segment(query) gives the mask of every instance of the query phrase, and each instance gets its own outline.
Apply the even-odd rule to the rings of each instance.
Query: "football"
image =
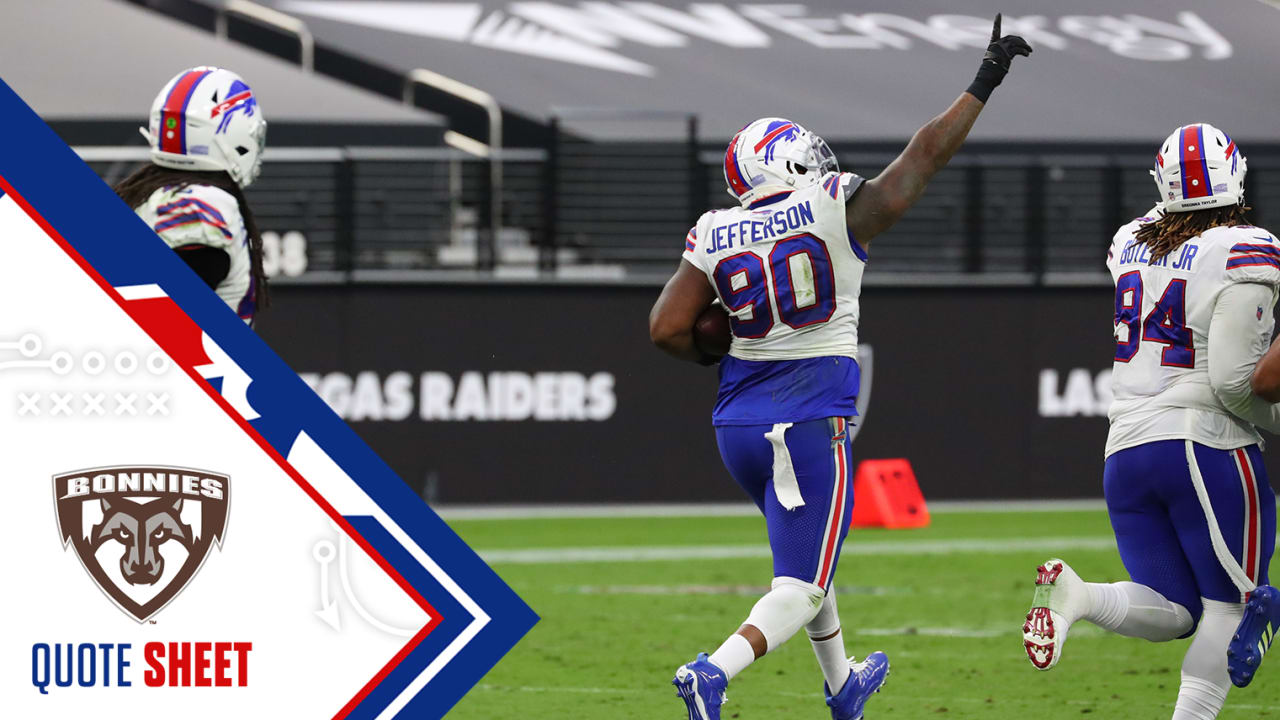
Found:
[[[702,351],[710,355],[721,357],[729,353],[731,333],[728,313],[720,302],[714,302],[699,314],[694,324],[693,335],[696,346]]]

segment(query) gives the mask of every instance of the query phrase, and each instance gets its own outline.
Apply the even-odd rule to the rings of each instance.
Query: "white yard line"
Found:
[[[990,638],[1014,635],[1013,631],[1007,628],[989,628],[985,629],[952,627],[923,627],[906,626],[894,628],[849,628],[849,634],[856,636],[871,636],[875,637],[898,636],[914,636],[960,638]]]
[[[728,503],[636,504],[499,505],[472,505],[442,506],[433,509],[445,520],[563,519],[574,518],[726,517],[759,516],[759,510],[751,503]],[[929,512],[939,514],[962,512],[1077,512],[1106,510],[1102,499],[1065,499],[1061,500],[1030,500],[934,501],[928,503]]]
[[[650,695],[654,691],[650,688],[616,688],[600,687],[596,688],[582,687],[571,687],[561,686],[557,687],[543,686],[500,686],[482,683],[475,686],[475,690],[488,691],[511,691],[535,693],[603,694],[631,694]]]
[[[671,597],[680,596],[760,597],[770,590],[769,585],[703,585],[691,584],[675,585],[632,584],[628,585],[573,585],[555,586],[554,593],[565,595],[633,595]],[[922,595],[953,597],[955,590],[945,587],[914,587],[900,586],[888,587],[845,585],[837,585],[834,590],[841,596],[885,597],[906,596],[918,597]],[[998,592],[966,593],[967,600],[1000,600],[1007,597],[1007,593]]]
[[[1034,512],[1097,512],[1106,510],[1105,500],[1099,498],[1065,499],[963,500],[940,501],[928,503],[928,508],[931,513],[941,514],[958,513],[1011,513]]]
[[[577,518],[658,517],[729,517],[759,515],[758,509],[752,503],[689,503],[685,504],[582,504],[550,505],[472,505],[442,506],[433,508],[444,520],[566,519]]]
[[[635,695],[650,696],[657,692],[665,692],[666,687],[662,685],[626,688],[606,687],[536,686],[499,686],[485,683],[477,685],[474,690],[485,692],[513,692],[549,694],[596,695]],[[988,695],[981,693],[969,696],[924,696],[912,693],[908,696],[911,701],[935,704],[943,706],[962,703],[971,704],[986,704]],[[1138,708],[1132,701],[1115,702],[1100,698],[1096,699],[1068,699],[1061,701],[1069,705],[1108,708],[1118,704],[1128,711]],[[1275,705],[1227,702],[1222,713],[1246,711],[1275,710]],[[818,692],[775,691],[765,694],[822,702],[822,694]],[[1140,707],[1154,709],[1166,709],[1169,703],[1161,701],[1146,704]],[[891,684],[886,687],[886,697],[892,697],[897,689],[891,678]],[[996,699],[997,704],[1004,703],[1004,699]]]
[[[570,547],[514,549],[479,551],[480,556],[488,563],[521,564],[603,563],[771,558],[770,548],[766,545],[702,545],[693,546]],[[961,553],[982,554],[1015,554],[1029,551],[1110,550],[1115,548],[1114,538],[1108,536],[993,538],[866,542],[845,542],[841,555],[891,556],[896,555],[945,555]]]

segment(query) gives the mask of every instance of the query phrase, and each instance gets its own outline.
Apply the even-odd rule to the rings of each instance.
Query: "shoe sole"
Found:
[[[1047,562],[1037,568],[1036,593],[1033,606],[1027,614],[1023,627],[1024,649],[1029,660],[1036,669],[1046,671],[1054,667],[1059,659],[1056,640],[1056,630],[1052,614],[1048,606],[1048,588],[1052,587],[1062,572],[1064,566],[1062,562],[1057,560]]]
[[[1230,679],[1235,686],[1243,688],[1250,684],[1272,642],[1277,629],[1270,619],[1280,608],[1280,598],[1274,588],[1266,588],[1271,592],[1255,592],[1245,607],[1244,616],[1228,647],[1228,666]]]

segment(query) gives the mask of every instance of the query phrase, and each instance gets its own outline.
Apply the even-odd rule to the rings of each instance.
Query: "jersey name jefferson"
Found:
[[[705,254],[712,254],[761,242],[786,237],[792,233],[813,226],[816,221],[810,201],[805,201],[777,210],[763,220],[755,219],[745,219],[725,224],[716,223],[712,225],[711,236],[704,250]]]

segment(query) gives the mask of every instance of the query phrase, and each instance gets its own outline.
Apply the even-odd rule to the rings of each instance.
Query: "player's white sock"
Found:
[[[851,670],[845,650],[834,590],[827,593],[817,614],[805,627],[815,654],[829,689],[833,695],[839,692],[851,674]]]
[[[755,658],[753,649],[749,641],[742,636],[734,633],[707,659],[725,672],[726,680],[730,680],[753,662]]]
[[[1172,720],[1215,720],[1226,700],[1228,688],[1208,681],[1183,674],[1181,686]]]
[[[1188,610],[1179,604],[1170,601],[1150,587],[1132,582],[1104,583],[1084,583],[1087,590],[1087,602],[1080,609],[1079,618],[1087,620],[1103,628],[1125,636],[1142,638],[1155,642],[1162,642],[1178,638],[1192,628],[1193,621]]]
[[[825,593],[815,585],[792,578],[780,577],[774,579],[771,590],[755,604],[745,623],[759,629],[766,641],[766,653],[775,650],[813,619],[819,610]],[[708,659],[726,672],[730,680],[754,660],[754,652],[745,638],[734,634]]]
[[[1172,720],[1214,720],[1222,709],[1231,686],[1227,672],[1226,649],[1243,615],[1244,605],[1203,599],[1204,610],[1200,624],[1182,664],[1181,687]]]

